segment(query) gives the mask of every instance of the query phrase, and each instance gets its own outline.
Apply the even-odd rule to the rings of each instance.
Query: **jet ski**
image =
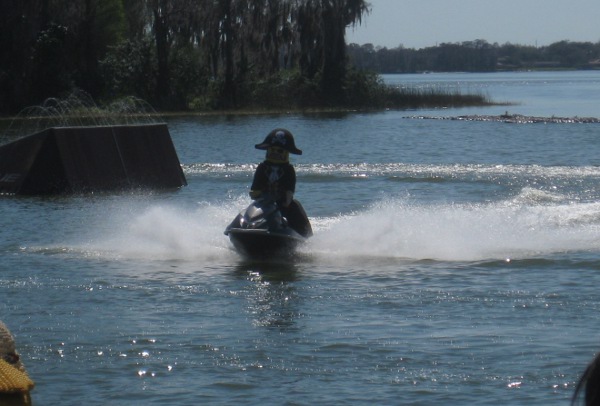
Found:
[[[283,216],[278,204],[268,196],[260,199],[254,200],[246,209],[241,211],[225,229],[224,234],[228,236],[234,247],[240,254],[252,258],[271,258],[279,256],[288,256],[293,255],[297,246],[305,242],[312,234],[311,226],[301,205],[296,201],[297,206],[304,217],[302,226],[293,228],[287,218]]]

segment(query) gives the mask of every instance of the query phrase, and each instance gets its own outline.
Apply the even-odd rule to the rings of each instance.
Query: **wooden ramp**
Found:
[[[70,127],[50,128],[43,131],[0,146],[0,194],[34,195],[114,190],[141,189],[160,189],[179,188],[187,183],[166,124],[83,127]]]

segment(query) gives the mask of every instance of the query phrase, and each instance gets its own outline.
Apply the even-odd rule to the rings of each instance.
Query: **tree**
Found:
[[[323,33],[323,51],[324,53],[322,71],[322,87],[325,97],[332,102],[338,102],[342,101],[343,95],[343,88],[346,75],[346,65],[347,67],[345,32],[347,27],[361,22],[363,14],[368,12],[368,3],[362,0],[321,0],[321,29]]]
[[[146,0],[123,0],[123,8],[126,24],[126,36],[128,40],[138,40],[144,37],[148,22],[150,18],[148,15],[148,9],[146,5]]]
[[[30,85],[32,51],[38,35],[44,24],[45,6],[46,1],[35,1],[7,0],[3,2],[2,13],[0,13],[0,111],[5,112],[18,110],[27,104],[31,98],[30,93],[32,89]]]
[[[126,40],[111,48],[104,59],[100,61],[100,65],[104,90],[102,95],[106,98],[113,99],[134,95],[149,102],[153,102],[156,95],[156,72],[157,68],[155,46],[149,37],[136,39]]]
[[[312,80],[320,69],[323,62],[323,36],[321,30],[321,23],[320,19],[321,9],[321,4],[320,0],[299,0],[295,7],[296,11],[292,15],[297,31],[299,46],[299,65],[302,77]]]
[[[172,10],[172,3],[168,0],[148,0],[148,6],[152,15],[152,28],[156,47],[157,67],[157,74],[156,97],[155,99],[160,106],[164,107],[168,105],[170,91],[169,76],[169,57],[171,42],[170,27],[169,27]]]

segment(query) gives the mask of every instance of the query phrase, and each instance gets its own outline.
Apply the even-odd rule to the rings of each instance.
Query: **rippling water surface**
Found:
[[[0,317],[11,329],[29,372],[35,382],[34,404],[368,404],[567,404],[580,373],[599,348],[600,220],[600,124],[516,124],[408,119],[414,112],[389,111],[375,114],[194,117],[171,119],[168,124],[189,184],[178,192],[106,194],[40,198],[4,197],[0,202],[3,226],[0,230]],[[315,235],[292,262],[248,262],[234,253],[222,229],[248,201],[247,193],[254,169],[263,154],[252,147],[271,129],[280,125],[293,131],[304,155],[292,158],[298,173],[297,194],[312,220]],[[598,117],[600,71],[550,74],[432,75],[385,77],[390,82],[455,86],[462,80],[501,99],[524,101],[509,110],[523,114]],[[425,111],[426,115],[502,114],[507,106],[487,108]]]

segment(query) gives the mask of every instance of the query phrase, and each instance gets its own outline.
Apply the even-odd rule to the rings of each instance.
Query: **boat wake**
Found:
[[[302,257],[315,261],[354,258],[391,258],[415,260],[459,261],[501,260],[531,258],[567,252],[597,251],[600,246],[600,203],[575,203],[567,201],[559,196],[526,188],[519,196],[507,201],[483,204],[449,204],[421,205],[398,199],[380,201],[363,211],[332,216],[311,218],[315,235],[301,249]],[[201,202],[198,207],[185,209],[167,205],[154,205],[128,216],[119,215],[102,221],[101,230],[93,230],[93,236],[84,243],[70,244],[69,249],[108,259],[133,259],[177,261],[230,261],[238,258],[223,231],[234,213],[247,202],[241,197],[236,200],[221,202]]]
[[[524,205],[507,202],[499,204],[416,206],[397,201],[379,203],[365,212],[322,221],[326,226],[315,233],[315,237],[310,242],[310,251],[318,255],[344,257],[382,257],[421,260],[462,261],[503,260],[529,258],[564,252],[597,250],[600,242],[600,203],[579,204],[575,205],[563,204]]]

